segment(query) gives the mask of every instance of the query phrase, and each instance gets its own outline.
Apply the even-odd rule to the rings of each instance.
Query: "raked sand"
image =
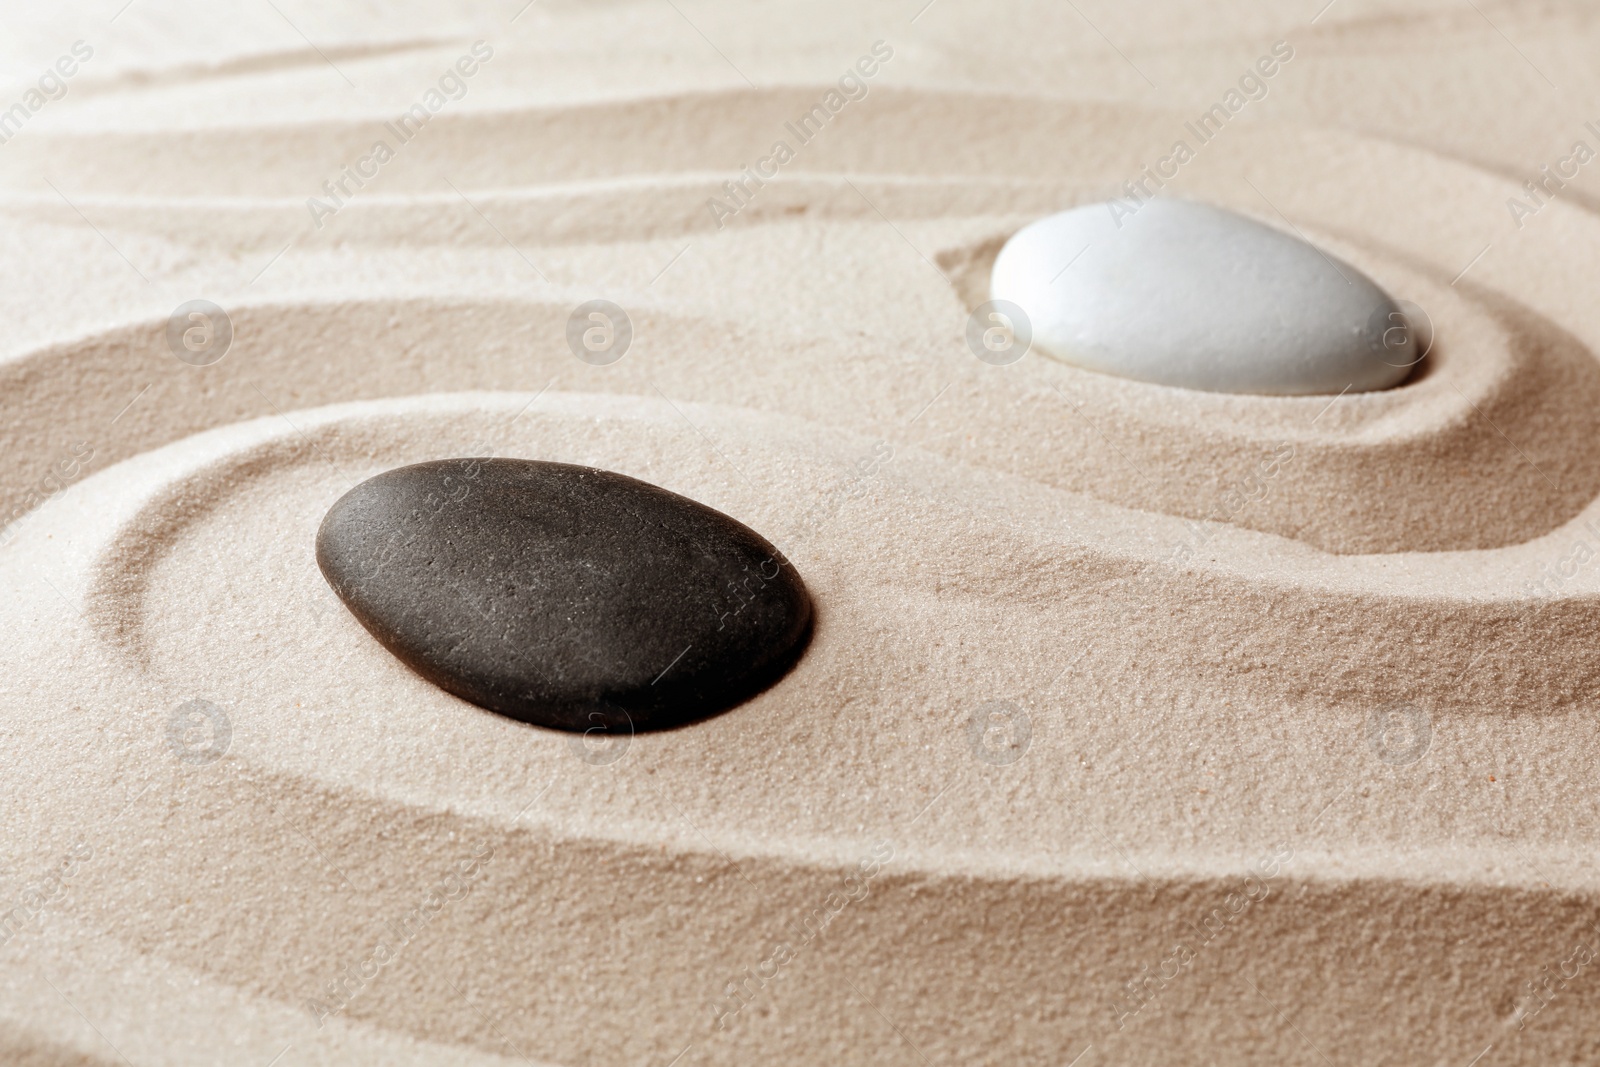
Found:
[[[1594,695],[1600,685],[1600,189],[1572,145],[1587,142],[1600,18],[1577,5],[1334,4],[1319,13],[1237,3],[1117,5],[540,3],[487,5],[157,5],[7,8],[7,97],[28,112],[0,151],[0,431],[6,450],[0,585],[7,667],[0,681],[0,1060],[30,1064],[1052,1064],[1584,1064],[1600,1040],[1600,833]],[[356,481],[409,461],[483,454],[589,463],[650,481],[734,515],[782,548],[816,599],[815,638],[794,671],[751,702],[687,728],[592,744],[485,713],[419,680],[377,645],[331,594],[311,555],[320,517]],[[1163,192],[1225,206],[1312,241],[1429,313],[1438,340],[1420,373],[1388,392],[1304,397],[1212,395],[1105,377],[1032,353],[1009,367],[980,363],[963,339],[1001,242],[1035,217],[1126,192],[1150,168],[1173,172]],[[233,347],[208,367],[179,362],[166,341],[171,310],[202,297],[227,309]],[[601,298],[628,311],[633,345],[610,366],[577,360],[565,339],[572,309]],[[1241,84],[1240,106],[1202,143],[1190,125]],[[61,98],[26,105],[44,70],[70,67]],[[1529,195],[1542,165],[1578,174],[1554,198]],[[726,184],[758,164],[777,177],[735,198]],[[833,93],[839,106],[819,131],[790,127]],[[1240,83],[1282,41],[1273,75]],[[392,124],[439,98],[418,131]]]

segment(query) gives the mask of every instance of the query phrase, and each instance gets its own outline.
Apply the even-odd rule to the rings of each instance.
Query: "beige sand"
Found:
[[[1600,831],[1592,696],[1600,682],[1600,310],[1600,162],[1517,226],[1505,202],[1582,140],[1600,18],[1575,5],[1337,4],[1296,13],[1236,2],[1049,5],[539,3],[493,6],[244,5],[230,12],[138,1],[121,14],[80,3],[6,9],[14,99],[80,38],[95,54],[0,150],[3,514],[17,516],[0,551],[8,659],[0,700],[7,758],[0,822],[0,1060],[33,1064],[1279,1064],[1588,1063],[1600,1037]],[[595,463],[653,481],[737,516],[784,548],[818,600],[816,641],[790,677],[743,707],[690,728],[592,749],[459,703],[399,668],[332,599],[310,556],[321,513],[352,482],[405,461],[486,453]],[[1198,394],[1092,375],[1033,354],[1009,368],[979,363],[961,339],[999,242],[1032,217],[1117,193],[1281,39],[1296,55],[1168,187],[1304,234],[1431,313],[1439,338],[1423,374],[1389,393],[1289,399]],[[836,118],[722,227],[706,205],[881,39],[894,51]],[[370,183],[316,227],[307,204],[480,39],[494,54]],[[171,308],[201,296],[227,307],[237,340],[212,367],[179,364],[164,340]],[[637,339],[612,367],[578,362],[563,338],[570,310],[597,297],[627,308]],[[177,710],[200,699],[227,717],[227,750],[172,728]]]

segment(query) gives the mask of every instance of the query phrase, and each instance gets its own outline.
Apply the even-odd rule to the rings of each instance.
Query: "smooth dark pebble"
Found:
[[[813,611],[807,591],[792,565],[766,540],[736,520],[686,497],[617,473],[575,465],[511,459],[452,459],[392,469],[357,485],[332,505],[317,534],[316,555],[323,574],[351,612],[380,643],[419,675],[465,700],[524,722],[567,730],[621,732],[676,726],[730,709],[773,683],[795,663],[809,638]]]

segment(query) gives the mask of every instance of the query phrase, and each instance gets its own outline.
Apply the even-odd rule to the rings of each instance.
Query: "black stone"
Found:
[[[584,466],[509,459],[460,459],[427,462],[387,471],[355,486],[332,506],[317,532],[316,555],[323,574],[352,613],[381,644],[422,677],[466,700],[527,723],[569,730],[639,730],[674,726],[724,711],[761,691],[793,666],[809,638],[813,610],[803,582],[780,552],[748,527],[700,503],[630,477]]]

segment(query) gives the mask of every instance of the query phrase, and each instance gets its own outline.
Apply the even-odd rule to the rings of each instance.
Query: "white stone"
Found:
[[[1100,372],[1161,384],[1215,392],[1294,395],[1385,389],[1403,380],[1417,359],[1415,342],[1394,300],[1361,272],[1298,238],[1229,211],[1197,203],[1164,198],[1149,201],[1130,214],[1123,203],[1090,205],[1040,219],[1011,236],[998,255],[991,276],[991,298],[1016,303],[1030,319],[1034,346],[1065,362]]]

